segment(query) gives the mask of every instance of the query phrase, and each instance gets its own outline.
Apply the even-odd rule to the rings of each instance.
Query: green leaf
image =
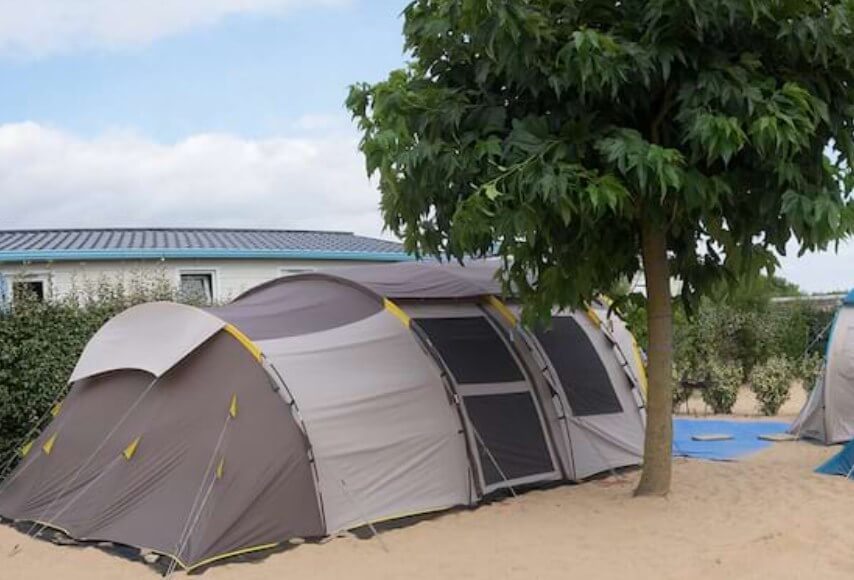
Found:
[[[494,183],[488,183],[483,187],[484,194],[490,201],[494,201],[498,199],[501,195],[501,194],[497,187]]]

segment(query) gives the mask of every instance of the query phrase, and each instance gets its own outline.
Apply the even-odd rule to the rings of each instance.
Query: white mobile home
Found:
[[[0,302],[9,304],[20,291],[29,291],[44,299],[59,297],[74,289],[104,281],[129,281],[136,277],[163,277],[181,291],[211,303],[226,301],[259,284],[285,275],[342,265],[407,261],[411,259],[396,242],[360,236],[345,232],[319,231],[190,228],[112,228],[92,229],[0,230]]]

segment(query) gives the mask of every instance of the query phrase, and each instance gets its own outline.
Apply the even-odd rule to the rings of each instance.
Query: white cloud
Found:
[[[160,38],[198,27],[209,26],[228,16],[238,14],[254,14],[280,16],[299,8],[345,4],[349,0],[0,0],[0,53],[39,56],[71,49],[101,47],[111,48],[144,45]]]
[[[0,124],[0,228],[46,227],[179,226],[263,227],[346,230],[369,235],[380,235],[382,228],[378,207],[379,195],[366,176],[362,157],[356,148],[356,138],[352,131],[341,129],[316,136],[251,140],[224,134],[197,134],[172,144],[158,143],[132,134],[117,133],[86,139],[35,123]]]
[[[175,143],[159,143],[128,132],[115,132],[88,139],[36,123],[0,124],[0,228],[49,227],[173,226],[263,227],[348,230],[367,235],[381,235],[382,224],[378,208],[379,194],[365,175],[363,159],[356,149],[356,135],[346,124],[324,117],[310,117],[293,125],[296,136],[255,140],[224,134],[197,134]],[[778,273],[799,284],[805,290],[815,292],[854,287],[854,244],[843,244],[838,253],[826,252],[796,258],[797,248],[792,243]],[[314,131],[300,131],[296,127],[325,127]]]

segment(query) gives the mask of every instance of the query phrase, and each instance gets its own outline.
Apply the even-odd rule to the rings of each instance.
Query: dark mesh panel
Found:
[[[526,393],[509,393],[505,394],[478,396],[465,396],[464,402],[468,415],[478,434],[507,478],[514,479],[553,471],[553,467],[537,412],[530,394]],[[503,481],[502,477],[479,440],[477,445],[485,481],[488,485]]]
[[[522,373],[505,344],[487,320],[482,317],[470,317],[466,318],[420,318],[415,321],[427,335],[458,383],[465,384],[513,382],[525,380]]]
[[[574,415],[579,416],[619,413],[623,411],[607,372],[599,356],[586,333],[572,317],[557,317],[552,319],[551,329],[537,331],[536,335],[546,352],[562,384]]]

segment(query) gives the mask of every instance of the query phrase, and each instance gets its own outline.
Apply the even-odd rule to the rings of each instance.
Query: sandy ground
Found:
[[[471,510],[460,510],[382,533],[382,542],[341,537],[323,545],[301,545],[257,562],[218,565],[204,573],[203,578],[253,580],[289,578],[303,580],[465,579],[478,580],[523,579],[527,580],[632,578],[639,579],[851,578],[854,573],[854,545],[851,541],[854,481],[812,474],[814,467],[838,450],[800,442],[784,442],[735,463],[676,460],[672,493],[668,499],[636,499],[631,493],[639,475],[637,471],[586,483],[533,491]],[[156,579],[152,569],[93,548],[65,547],[30,539],[6,526],[0,526],[0,579]]]

